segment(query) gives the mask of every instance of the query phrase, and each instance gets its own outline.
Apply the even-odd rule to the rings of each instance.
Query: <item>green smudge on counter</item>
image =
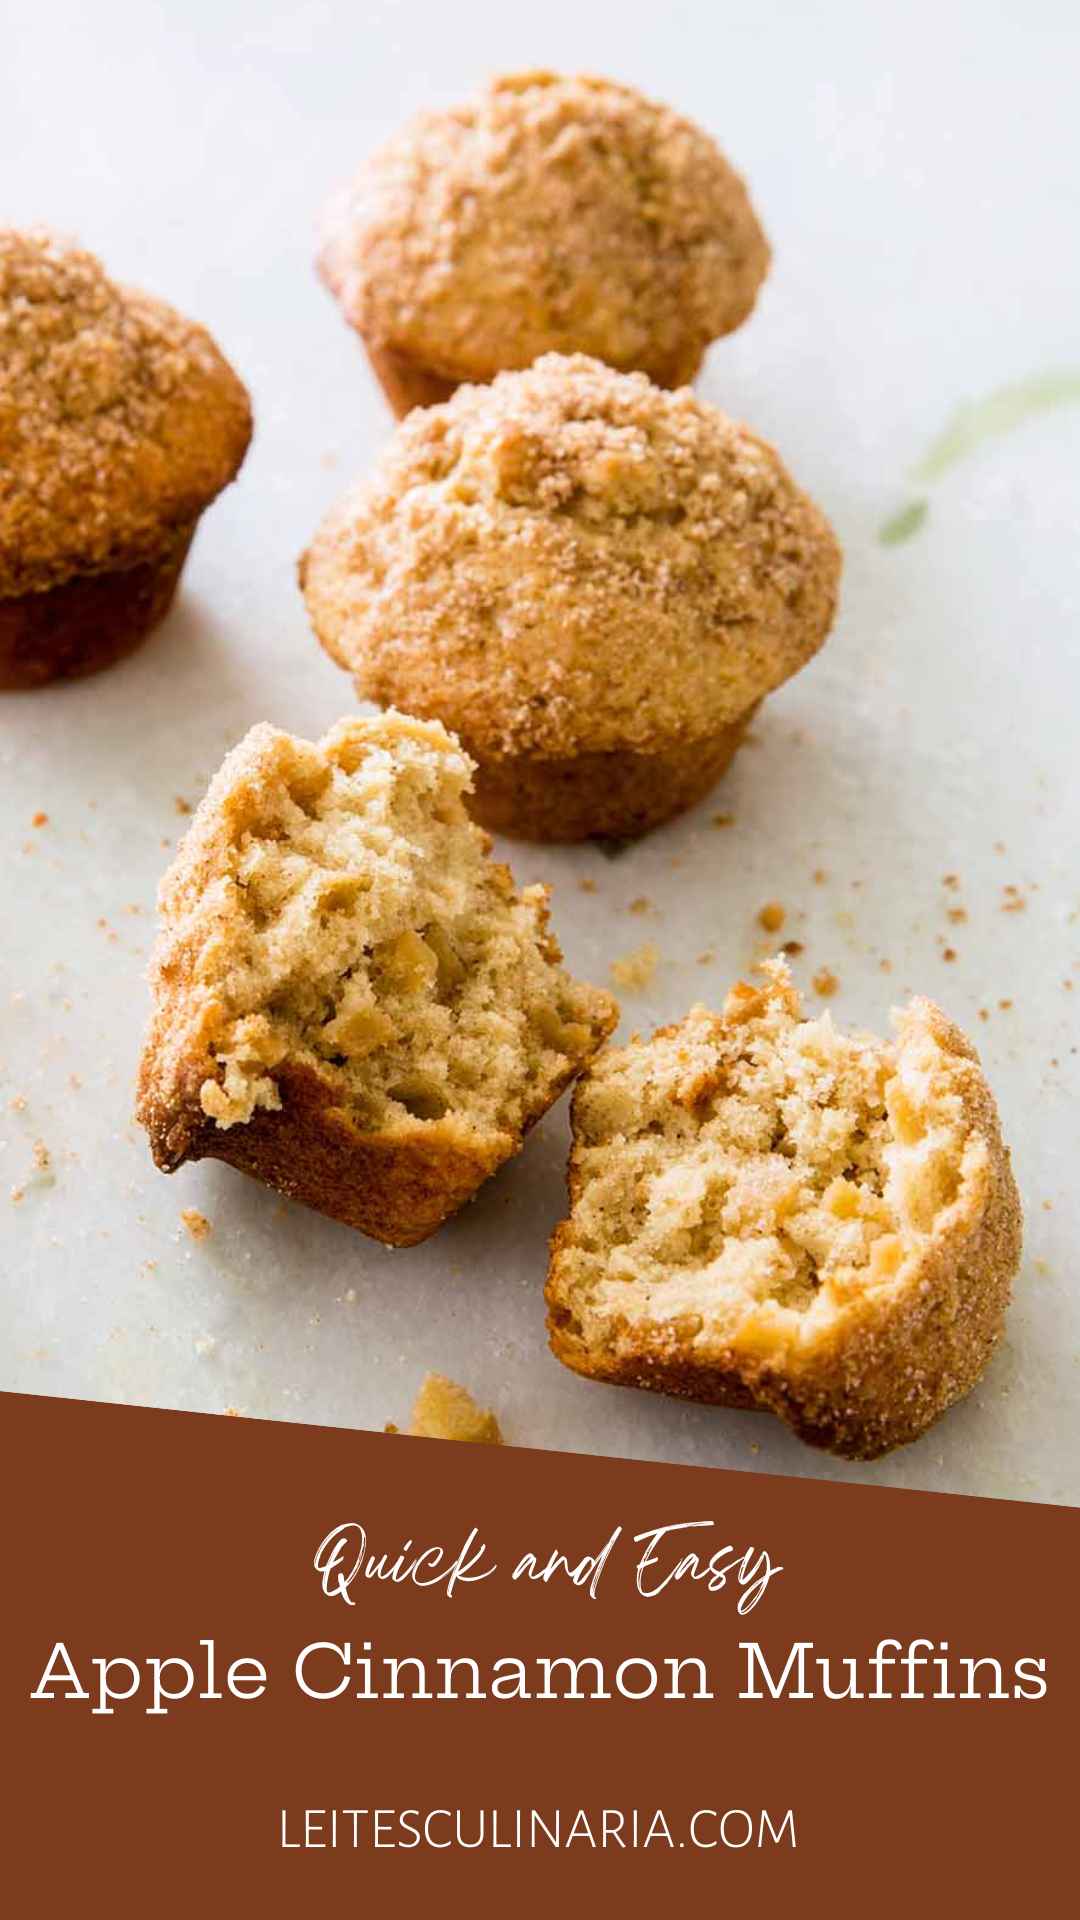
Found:
[[[908,502],[887,519],[880,527],[878,536],[881,544],[888,546],[900,545],[913,537],[925,523],[929,512],[929,502],[923,497]]]
[[[1037,414],[1080,403],[1080,371],[1065,370],[1035,375],[1024,381],[1005,385],[979,401],[961,405],[914,470],[913,479],[924,484],[936,480],[990,439],[1009,433]]]

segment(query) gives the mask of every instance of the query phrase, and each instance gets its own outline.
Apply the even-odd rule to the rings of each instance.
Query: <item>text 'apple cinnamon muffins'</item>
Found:
[[[602,1054],[574,1096],[569,1218],[554,1235],[547,1293],[552,1351],[581,1375],[726,1406],[773,1412],[807,1442],[851,1458],[871,1459],[914,1439],[977,1383],[999,1339],[1022,1242],[1020,1205],[992,1096],[970,1043],[932,1002],[917,998],[895,1015],[892,1040],[838,1032],[828,1014],[804,1020],[785,965],[773,960],[763,989],[737,984],[720,1015],[696,1006],[681,1023]]]
[[[146,294],[114,285],[91,253],[47,233],[0,230],[0,688],[27,688],[96,671],[132,650],[167,612],[200,514],[236,475],[251,439],[251,410],[247,392],[206,331]]]
[[[486,826],[514,835],[551,841],[637,835],[695,802],[725,770],[760,700],[805,664],[824,641],[834,616],[841,562],[838,544],[823,514],[796,486],[773,448],[684,389],[664,392],[641,374],[619,374],[593,359],[548,355],[526,372],[501,374],[490,386],[463,387],[444,406],[415,412],[400,424],[375,474],[331,511],[301,563],[301,580],[314,630],[327,651],[353,674],[360,696],[444,722],[478,765],[471,809]]]
[[[616,1024],[617,1008],[610,996],[570,978],[547,926],[547,891],[539,885],[516,892],[509,869],[490,860],[488,838],[464,812],[470,762],[443,729],[391,713],[373,720],[342,720],[317,744],[260,724],[225,759],[160,889],[161,933],[151,972],[154,1011],[140,1069],[137,1112],[162,1170],[207,1156],[223,1159],[282,1192],[389,1244],[412,1245],[428,1236],[522,1145],[523,1138]]]
[[[709,343],[746,320],[769,266],[770,251],[743,183],[705,131],[629,87],[596,78],[529,72],[496,79],[458,109],[422,113],[369,159],[350,188],[333,199],[324,218],[318,270],[362,339],[394,411],[441,401],[462,381],[486,381],[502,370],[524,368],[546,352],[585,353],[623,370],[643,370],[663,386],[691,381]]]

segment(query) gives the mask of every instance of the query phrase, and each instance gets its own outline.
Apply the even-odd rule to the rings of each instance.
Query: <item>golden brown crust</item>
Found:
[[[236,474],[251,438],[251,409],[246,391],[205,330],[146,294],[114,286],[92,254],[47,234],[0,230],[0,548],[0,602],[56,587],[73,577],[150,565]]]
[[[717,1342],[706,1348],[685,1338],[677,1323],[620,1324],[603,1348],[583,1339],[563,1261],[574,1240],[574,1208],[582,1189],[577,1126],[569,1165],[570,1216],[553,1235],[546,1296],[551,1349],[564,1364],[585,1377],[652,1390],[717,1406],[773,1412],[806,1442],[848,1458],[869,1461],[917,1438],[980,1379],[1000,1339],[1021,1249],[1022,1211],[995,1105],[974,1050],[958,1028],[930,1001],[915,1000],[900,1019],[899,1047],[923,1030],[936,1038],[946,1054],[952,1089],[959,1094],[968,1141],[963,1203],[953,1207],[898,1287],[868,1288],[849,1302],[843,1316],[810,1345],[772,1353]]]
[[[717,730],[713,738],[654,752],[621,751],[558,757],[524,754],[481,757],[484,749],[462,742],[478,763],[469,810],[489,830],[508,836],[550,843],[576,842],[588,838],[630,839],[642,835],[695,804],[727,770],[758,707],[756,702],[743,719]]]
[[[283,1105],[279,1112],[259,1111],[246,1124],[221,1131],[195,1101],[183,1108],[161,1106],[154,1088],[153,1054],[148,1051],[141,1070],[138,1111],[149,1135],[155,1162],[163,1172],[175,1172],[183,1163],[209,1157],[220,1159],[292,1199],[390,1245],[407,1246],[422,1242],[473,1196],[479,1187],[521,1143],[509,1137],[480,1139],[444,1120],[401,1138],[362,1132],[341,1103],[339,1091],[307,1067],[285,1066],[276,1078]],[[203,1064],[193,1063],[200,1078]]]
[[[282,1104],[279,1111],[258,1110],[246,1124],[221,1130],[203,1112],[197,1092],[206,1072],[202,1052],[196,1046],[179,1076],[180,1098],[171,1062],[168,1089],[161,1084],[158,1045],[170,1015],[157,1015],[140,1064],[136,1114],[147,1131],[156,1165],[169,1174],[187,1162],[215,1157],[300,1203],[392,1246],[412,1246],[425,1240],[473,1197],[483,1183],[522,1147],[525,1136],[576,1076],[578,1064],[573,1062],[526,1118],[520,1132],[480,1135],[448,1118],[394,1133],[361,1131],[342,1102],[339,1088],[306,1066],[285,1063],[275,1076]],[[604,1026],[609,1033],[618,1017],[614,1008]],[[597,1032],[597,1047],[607,1032]]]
[[[500,375],[491,386],[462,388],[446,406],[414,412],[400,425],[373,481],[345,498],[327,518],[301,563],[301,580],[313,626],[326,651],[353,673],[361,696],[442,721],[463,737],[482,769],[521,759],[552,762],[602,754],[707,755],[720,730],[742,723],[755,703],[801,667],[824,641],[836,609],[840,548],[822,514],[794,484],[773,449],[684,390],[669,395],[640,375],[620,375],[592,360],[548,356],[526,372]],[[657,816],[674,809],[660,793]]]
[[[169,611],[195,529],[191,526],[178,528],[155,557],[129,568],[72,577],[56,587],[0,601],[0,691],[28,690],[59,680],[82,677],[108,667],[137,648]]]
[[[742,181],[702,129],[630,88],[590,77],[536,72],[505,76],[457,109],[420,115],[368,161],[350,189],[334,198],[324,220],[319,272],[369,346],[403,355],[418,368],[453,381],[489,379],[501,369],[526,367],[545,352],[587,352],[623,370],[642,369],[664,385],[691,380],[708,342],[740,325],[751,310],[769,265],[769,249]]]

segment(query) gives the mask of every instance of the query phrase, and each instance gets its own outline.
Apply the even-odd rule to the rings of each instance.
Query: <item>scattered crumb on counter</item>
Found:
[[[942,959],[946,962],[951,963],[956,961],[957,957],[957,952],[953,947],[946,945],[942,951]]]
[[[820,997],[831,997],[838,990],[840,983],[838,978],[830,968],[822,967],[813,975],[812,984],[814,990]]]
[[[423,1380],[413,1406],[409,1431],[412,1436],[451,1440],[479,1444],[502,1444],[502,1435],[497,1418],[491,1410],[481,1408],[467,1389],[439,1373],[429,1372]]]
[[[716,957],[715,950],[707,949],[698,954],[696,962],[700,965],[708,965],[713,963]]]
[[[180,1217],[183,1225],[193,1241],[200,1242],[206,1240],[212,1232],[212,1225],[208,1218],[196,1209],[190,1208],[182,1210]]]
[[[174,807],[176,814],[182,817],[191,814],[193,810],[191,803],[186,800],[183,796],[177,795],[174,799]]]
[[[1000,910],[1007,913],[1014,913],[1026,910],[1026,901],[1015,884],[1006,884],[1003,889],[1003,898]]]
[[[957,890],[960,884],[958,875],[951,872],[942,875],[942,885],[947,888],[953,891]]]
[[[38,1172],[47,1172],[51,1166],[51,1157],[50,1152],[43,1140],[39,1139],[33,1143],[32,1150],[35,1168]]]
[[[824,885],[827,881],[828,875],[826,870],[820,867],[813,870],[812,879],[815,885]]]
[[[716,829],[720,830],[729,828],[734,824],[735,816],[729,813],[719,812],[712,816],[711,821],[711,826]]]
[[[652,900],[641,894],[629,903],[627,910],[631,915],[644,915],[654,911]]]
[[[1014,1004],[1012,998],[1001,998],[997,1003],[1000,1011],[1008,1011],[1012,1010]]]
[[[966,924],[968,917],[967,910],[961,906],[954,906],[947,909],[947,916],[950,922],[954,924]]]
[[[988,1009],[984,1008],[978,1008],[978,1019],[984,1023],[989,1021],[990,1015]]]
[[[222,1410],[224,1417],[237,1418],[242,1417],[242,1413],[240,1408],[234,1405],[229,1405]]]
[[[47,813],[39,810],[34,813],[31,820],[32,827],[36,828],[40,828],[48,824],[49,818]]]
[[[660,957],[659,952],[654,943],[647,942],[623,957],[612,962],[610,972],[613,983],[618,987],[628,991],[640,991],[650,984],[656,972]]]
[[[581,892],[588,894],[595,894],[597,891],[597,886],[595,880],[588,876],[584,876],[579,879],[578,885]]]
[[[766,931],[772,933],[779,931],[784,925],[786,917],[785,907],[777,901],[772,900],[765,903],[760,909],[757,916],[758,923]]]
[[[17,1094],[8,1101],[8,1107],[10,1111],[17,1112],[24,1112],[27,1107],[27,1100],[25,1095],[21,1094]]]
[[[795,939],[791,939],[783,943],[780,950],[786,957],[797,958],[806,950],[803,942]]]

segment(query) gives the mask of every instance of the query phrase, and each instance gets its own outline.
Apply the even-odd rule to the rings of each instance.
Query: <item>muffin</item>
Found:
[[[484,382],[503,370],[524,368],[546,352],[586,353],[622,370],[642,370],[662,386],[691,381],[710,341],[737,328],[750,313],[769,265],[770,251],[742,181],[702,129],[630,88],[600,79],[533,72],[500,78],[461,108],[420,115],[369,160],[352,186],[331,203],[324,220],[318,270],[363,341],[394,411],[441,402],[463,381]]]
[[[684,389],[666,393],[641,374],[620,374],[590,358],[549,355],[525,372],[501,374],[489,387],[464,387],[444,406],[416,412],[400,424],[375,476],[332,510],[300,565],[312,625],[325,649],[353,674],[360,695],[441,721],[457,733],[477,766],[473,811],[490,828],[540,841],[633,836],[681,811],[701,796],[727,767],[761,698],[801,667],[824,641],[835,610],[841,553],[826,520],[794,483],[771,447]]]
[[[215,778],[160,889],[162,929],[151,972],[154,1011],[140,1069],[137,1112],[163,1171],[208,1155],[228,1162],[293,1198],[391,1245],[412,1245],[428,1236],[522,1145],[523,1136],[588,1060],[618,1018],[611,996],[570,979],[547,925],[547,894],[537,885],[516,893],[509,870],[489,859],[489,840],[464,812],[470,762],[444,729],[393,714],[342,721],[314,745],[260,724],[233,750]]]
[[[251,412],[248,394],[207,333],[153,297],[112,284],[92,254],[44,232],[0,231],[0,688],[27,688],[101,669],[136,647],[168,610],[200,514],[237,472],[250,442]]]
[[[772,961],[764,989],[737,984],[720,1016],[696,1006],[681,1023],[602,1054],[574,1098],[570,1217],[554,1235],[547,1293],[551,1344],[557,1357],[579,1374],[729,1407],[770,1410],[810,1444],[867,1461],[915,1438],[977,1383],[1000,1337],[1021,1243],[1020,1206],[993,1099],[970,1043],[933,1003],[919,998],[895,1015],[892,1040],[837,1032],[828,1014],[805,1020],[784,963]]]

